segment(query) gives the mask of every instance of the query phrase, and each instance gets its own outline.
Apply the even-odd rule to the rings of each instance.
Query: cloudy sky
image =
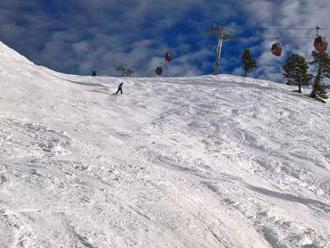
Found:
[[[211,74],[215,57],[214,52],[216,41],[215,37],[207,36],[205,32],[213,23],[229,27],[240,39],[225,42],[222,62],[221,73],[241,74],[241,55],[244,48],[250,47],[259,64],[259,68],[252,75],[257,77],[281,81],[281,65],[287,56],[296,52],[309,58],[313,47],[313,38],[292,39],[287,37],[315,37],[315,26],[320,25],[323,35],[330,37],[330,0],[249,0],[234,1],[214,0],[64,0],[0,0],[0,39],[4,42],[36,63],[62,72],[76,74],[90,74],[94,68],[101,75],[116,75],[115,66],[125,63],[136,70],[136,76],[153,76],[154,67],[163,62],[163,55],[168,49],[175,53],[175,60],[169,64],[164,64],[166,76],[182,76]],[[270,54],[270,46],[277,35],[284,46],[285,55],[278,59]]]

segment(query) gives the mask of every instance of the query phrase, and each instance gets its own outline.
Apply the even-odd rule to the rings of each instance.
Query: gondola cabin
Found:
[[[322,53],[323,53],[327,50],[328,46],[328,43],[325,38],[319,35],[319,36],[316,37],[314,41],[314,46],[317,52]]]
[[[171,52],[167,52],[164,57],[167,62],[168,62],[172,61],[174,57],[172,53]]]
[[[274,43],[271,48],[272,54],[275,56],[280,57],[282,54],[282,50],[283,50],[280,44],[281,43]]]

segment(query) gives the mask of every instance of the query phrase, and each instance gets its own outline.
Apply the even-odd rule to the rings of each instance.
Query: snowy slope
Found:
[[[293,92],[294,88],[266,81],[230,76],[208,76],[189,78],[95,78],[61,74],[33,64],[0,42],[0,247],[85,247],[89,248],[132,247],[330,247],[330,107]],[[112,96],[120,80],[124,82],[124,96]]]

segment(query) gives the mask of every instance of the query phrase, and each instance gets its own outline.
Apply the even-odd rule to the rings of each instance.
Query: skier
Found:
[[[116,93],[113,95],[117,95],[120,91],[121,94],[123,94],[122,85],[123,87],[123,82],[121,82],[118,87],[118,89]]]

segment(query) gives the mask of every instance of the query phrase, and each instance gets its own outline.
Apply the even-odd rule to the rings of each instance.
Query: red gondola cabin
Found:
[[[282,52],[282,48],[280,44],[281,43],[274,43],[272,46],[271,50],[273,55],[277,56],[277,57],[281,56]]]
[[[172,61],[173,57],[174,57],[172,53],[168,52],[167,52],[164,57],[167,62],[168,62]]]
[[[319,53],[323,53],[327,50],[328,46],[328,43],[325,38],[324,38],[321,36],[317,36],[314,41],[314,46],[317,52],[318,51]]]

